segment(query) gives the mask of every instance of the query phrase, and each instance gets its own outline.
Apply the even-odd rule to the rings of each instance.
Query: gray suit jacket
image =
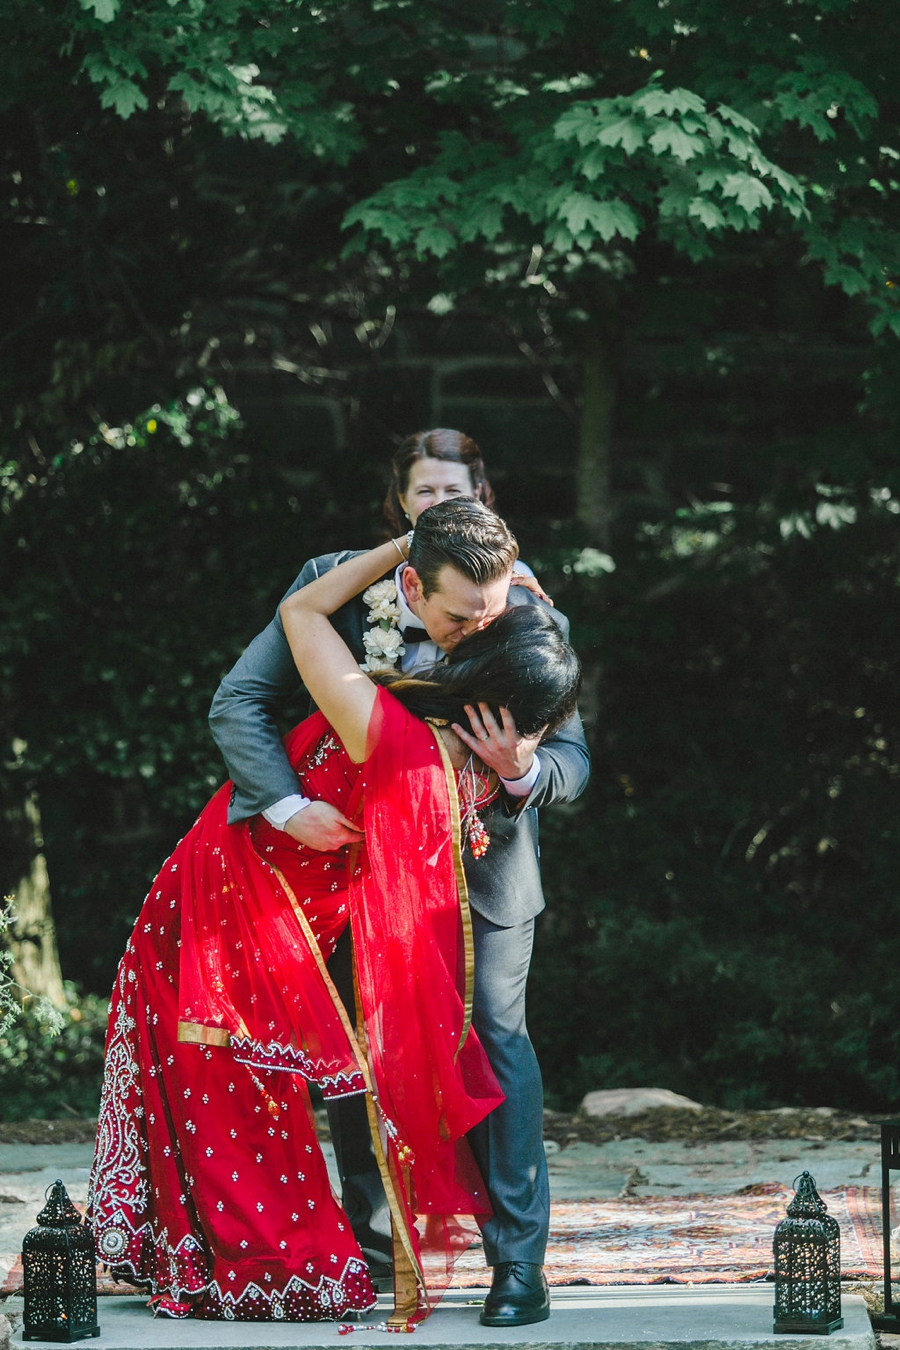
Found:
[[[297,692],[300,681],[277,610],[273,621],[253,641],[217,689],[210,712],[211,729],[235,786],[229,811],[230,824],[250,816],[302,789],[284,751],[275,715],[285,700]],[[587,784],[591,764],[580,719],[577,714],[540,746],[541,773],[524,804],[503,794],[481,814],[492,843],[480,860],[466,851],[464,861],[472,908],[490,921],[506,928],[535,916],[544,906],[539,866],[538,806],[577,799]],[[335,627],[361,662],[364,658],[363,635],[367,610],[359,596],[331,617]],[[286,596],[356,553],[347,550],[307,561]],[[541,603],[524,587],[511,588],[510,603]],[[567,637],[568,621],[554,609],[553,615]]]

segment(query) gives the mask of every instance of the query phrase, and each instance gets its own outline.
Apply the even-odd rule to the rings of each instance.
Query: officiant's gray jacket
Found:
[[[218,688],[210,712],[210,726],[235,786],[229,811],[229,824],[237,822],[302,789],[284,751],[275,718],[283,703],[298,691],[300,680],[284,631],[279,612],[253,641]],[[481,814],[492,843],[482,858],[476,859],[466,849],[464,861],[471,907],[494,924],[505,927],[523,923],[545,907],[539,869],[538,806],[577,799],[587,784],[591,760],[577,713],[539,747],[540,775],[526,800],[509,798],[505,792]],[[332,615],[333,624],[361,663],[364,658],[363,638],[368,610],[359,596]],[[286,596],[357,553],[347,550],[309,560]],[[511,587],[509,602],[543,604],[525,588]],[[550,611],[567,638],[569,622],[555,610]]]

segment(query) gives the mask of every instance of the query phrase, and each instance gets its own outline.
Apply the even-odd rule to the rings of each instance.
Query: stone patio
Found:
[[[610,1350],[634,1344],[683,1350],[737,1350],[767,1342],[784,1350],[811,1350],[823,1344],[821,1337],[773,1336],[771,1283],[703,1286],[573,1286],[553,1289],[553,1314],[548,1322],[503,1333],[479,1326],[477,1315],[485,1290],[451,1290],[433,1316],[414,1333],[422,1346],[475,1347],[479,1350],[512,1345],[570,1350],[584,1346]],[[879,1184],[879,1145],[873,1140],[776,1139],[702,1143],[625,1138],[598,1145],[575,1142],[564,1148],[547,1143],[553,1199],[664,1194],[727,1194],[758,1181],[790,1183],[804,1168],[813,1172],[822,1188]],[[140,1296],[108,1296],[100,1300],[101,1337],[91,1343],[103,1350],[171,1350],[185,1346],[206,1350],[278,1350],[282,1347],[321,1347],[384,1344],[384,1334],[376,1325],[387,1315],[388,1301],[345,1336],[332,1324],[175,1322],[150,1318]],[[6,1274],[42,1202],[45,1189],[59,1176],[75,1201],[84,1202],[92,1151],[90,1144],[0,1144],[0,1279]],[[874,1350],[876,1345],[862,1298],[851,1294],[843,1300],[845,1327],[827,1339],[832,1350]],[[21,1297],[13,1296],[0,1306],[13,1325],[11,1346],[21,1346]],[[330,1144],[323,1144],[332,1171],[334,1166]]]

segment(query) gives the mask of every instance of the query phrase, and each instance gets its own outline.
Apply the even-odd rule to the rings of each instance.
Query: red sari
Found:
[[[395,1322],[407,1326],[424,1316],[448,1280],[453,1258],[468,1245],[491,1208],[464,1135],[503,1099],[471,1026],[471,944],[453,775],[435,733],[381,689],[374,710],[365,765],[353,765],[320,713],[304,721],[284,742],[308,796],[330,801],[365,824],[365,844],[349,856],[306,850],[259,818],[231,827],[226,822],[230,783],[217,793],[159,873],[126,949],[111,1002],[105,1077],[89,1205],[99,1256],[113,1269],[191,1304],[193,1316],[249,1320],[329,1320],[372,1306],[375,1296],[364,1260],[330,1184],[317,1140],[305,1080],[316,1081],[326,1098],[365,1092],[395,1233]],[[348,921],[353,928],[358,1026],[352,1027],[324,966]]]

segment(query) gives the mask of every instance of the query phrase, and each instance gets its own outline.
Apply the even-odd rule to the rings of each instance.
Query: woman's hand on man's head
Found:
[[[516,586],[522,586],[528,589],[537,597],[545,602],[553,608],[554,602],[544,590],[535,576],[531,574],[520,573],[514,571],[509,584]]]
[[[489,767],[495,770],[501,778],[514,780],[524,777],[530,770],[545,728],[533,736],[520,736],[509,709],[501,708],[499,721],[486,703],[464,706],[471,726],[467,729],[458,724],[452,724],[452,731]]]

